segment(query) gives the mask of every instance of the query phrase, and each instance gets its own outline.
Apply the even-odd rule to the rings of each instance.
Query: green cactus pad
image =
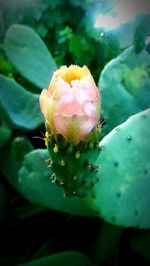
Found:
[[[116,128],[101,141],[101,146],[102,150],[96,164],[100,164],[100,173],[97,174],[101,181],[94,187],[95,199],[89,199],[90,205],[98,211],[99,209],[99,215],[103,217],[107,221],[113,224],[119,225],[127,227],[148,228],[150,227],[150,213],[149,209],[150,203],[150,165],[149,161],[150,157],[150,144],[149,140],[150,134],[150,108],[133,116],[132,116],[124,123]]]
[[[53,137],[47,137],[46,141],[50,155],[51,160],[49,165],[52,169],[53,174],[51,176],[51,181],[55,183],[63,188],[66,196],[76,196],[86,198],[89,194],[93,197],[92,191],[94,186],[98,183],[99,179],[96,174],[99,170],[99,166],[95,164],[95,162],[98,156],[100,151],[99,146],[99,136],[100,132],[98,127],[94,131],[94,132],[98,130],[97,137],[94,133],[94,142],[91,135],[88,140],[81,141],[76,147],[66,142],[65,139],[60,135]]]
[[[5,37],[4,46],[5,51],[7,56],[9,60],[20,73],[27,79],[39,88],[42,89],[47,87],[49,83],[51,77],[53,73],[57,68],[55,63],[50,53],[41,38],[37,35],[35,31],[28,27],[24,25],[14,24],[8,30]]]
[[[130,116],[144,110],[144,109],[149,108],[150,98],[150,89],[149,91],[150,83],[150,57],[149,53],[144,50],[137,55],[133,47],[127,49],[115,59],[108,63],[102,72],[100,78],[99,82],[99,86],[101,94],[102,104],[102,116],[105,120],[106,124],[103,130],[104,134],[110,132],[114,127],[122,123]]]
[[[39,95],[30,92],[13,80],[4,76],[5,75],[0,75],[0,107],[2,110],[1,114],[2,116],[7,118],[8,122],[14,127],[17,128],[21,128],[27,130],[32,130],[38,127],[38,126],[42,125],[43,121],[42,115],[40,111],[39,102]],[[13,100],[16,99],[18,100]]]
[[[15,186],[20,193],[31,202],[36,205],[59,211],[67,212],[74,215],[87,216],[95,216],[96,212],[88,207],[86,203],[83,199],[76,197],[64,197],[62,188],[51,182],[50,177],[52,174],[51,168],[48,168],[48,161],[49,155],[47,149],[43,150],[38,149],[27,154],[24,159],[23,164],[19,171],[18,177],[16,177],[16,184]]]

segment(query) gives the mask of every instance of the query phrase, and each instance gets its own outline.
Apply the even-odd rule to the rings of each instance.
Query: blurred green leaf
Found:
[[[33,149],[32,145],[27,138],[27,137],[22,136],[20,137],[16,137],[12,142],[8,142],[6,146],[4,146],[1,150],[0,157],[1,165],[0,163],[0,168],[3,174],[11,185],[17,190],[18,188],[18,172],[20,168],[22,165],[22,161],[27,152],[31,151]]]
[[[36,128],[42,124],[43,122],[42,116],[40,111],[39,102],[39,95],[26,91],[25,89],[14,81],[2,75],[0,75],[0,91],[1,89],[0,98],[0,105],[6,114],[13,125],[18,128],[22,128],[27,130],[31,130]]]
[[[52,174],[50,167],[49,169],[46,161],[49,157],[48,150],[42,150],[38,149],[31,152],[26,155],[22,166],[19,172],[18,181],[18,188],[21,194],[30,201],[35,204],[41,206],[56,210],[67,212],[77,215],[86,216],[90,216],[95,214],[95,212],[91,210],[87,207],[85,201],[79,198],[75,198],[64,197],[63,193],[63,189],[59,187],[55,184],[51,182],[50,178]]]
[[[117,125],[118,125],[125,121],[128,117],[149,107],[150,105],[150,89],[149,91],[150,83],[150,56],[147,52],[143,50],[140,54],[136,54],[133,47],[127,49],[115,59],[111,61],[106,65],[101,74],[99,81],[99,86],[101,95],[102,105],[102,116],[106,121],[106,125],[104,131],[106,127],[106,134]]]
[[[5,50],[6,54],[10,61],[22,75],[26,78],[31,82],[41,89],[47,87],[49,83],[53,73],[56,69],[55,63],[50,53],[44,43],[36,33],[30,28],[24,25],[14,24],[8,30],[6,34],[4,45]]]
[[[17,137],[13,140],[12,145],[12,153],[14,154],[14,158],[15,157],[17,162],[21,163],[23,160],[25,155],[29,152],[33,150],[33,147],[31,143],[27,138],[28,137],[22,136],[18,137]]]
[[[7,123],[3,121],[5,120],[1,121],[0,130],[0,148],[4,146],[10,138],[12,134],[12,129],[6,124]]]
[[[48,29],[44,23],[40,23],[36,30],[41,37],[43,38],[47,35],[48,31]]]
[[[73,36],[70,41],[69,46],[69,48],[70,52],[74,54],[75,55],[81,54],[80,55],[86,51],[86,49],[87,51],[89,47],[87,42],[86,41],[84,37],[76,35],[77,36]]]
[[[84,37],[79,35],[76,35],[71,38],[70,37],[69,44],[69,50],[72,55],[74,60],[76,64],[86,64],[88,65],[93,59],[94,55],[94,51],[95,50],[91,49],[91,44],[90,40],[89,40]]]
[[[64,29],[59,31],[59,41],[58,39],[59,43],[64,43],[65,41],[70,39],[70,37],[71,39],[73,35],[72,30],[70,27],[66,26],[65,28],[64,26]]]
[[[19,169],[20,167],[19,163],[16,160],[13,154],[12,155],[12,151],[10,143],[6,143],[8,144],[1,149],[0,158],[1,163],[0,165],[0,169],[4,176],[11,185],[11,186],[17,190],[18,182],[17,178]]]
[[[3,53],[0,49],[0,71],[3,75],[4,74],[8,75],[12,73],[13,71],[12,65],[10,63],[5,57],[3,54]]]
[[[17,266],[40,266],[38,265],[45,266],[63,266],[61,265],[68,266],[92,266],[92,265],[94,266],[94,263],[85,255],[81,253],[74,251],[67,251],[69,252],[64,252],[41,258],[36,260],[34,260],[30,262],[20,264]]]

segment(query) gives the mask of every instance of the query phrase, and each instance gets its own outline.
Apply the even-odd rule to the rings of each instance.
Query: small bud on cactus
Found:
[[[85,167],[85,161],[88,161],[90,166],[94,167],[94,162],[98,155],[98,147],[100,132],[99,117],[100,119],[100,98],[98,89],[89,70],[86,66],[82,67],[72,65],[69,67],[63,66],[55,72],[48,88],[43,90],[40,96],[40,107],[45,119],[46,129],[46,137],[45,142],[50,154],[52,160],[55,164],[56,184],[57,184],[63,187],[66,195],[73,196],[86,196],[91,188],[91,182],[95,183],[95,175],[89,171],[89,168]]]

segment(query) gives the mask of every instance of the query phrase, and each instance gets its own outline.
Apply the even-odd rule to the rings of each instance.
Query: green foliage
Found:
[[[124,123],[116,128],[101,141],[102,151],[96,163],[100,165],[101,171],[99,175],[100,179],[99,183],[95,187],[95,199],[91,200],[91,205],[98,211],[99,209],[99,214],[110,223],[127,227],[148,228],[150,227],[150,213],[147,211],[150,204],[150,193],[149,195],[150,181],[149,175],[150,167],[149,161],[150,151],[150,146],[148,141],[150,130],[148,126],[150,122],[150,109],[139,113],[131,117]]]
[[[81,64],[83,60],[84,64],[89,65],[93,59],[94,55],[94,51],[95,50],[91,49],[91,40],[87,38],[86,40],[83,36],[76,35],[72,37],[69,43],[69,50],[72,55],[73,59],[73,60],[75,63],[76,64]]]

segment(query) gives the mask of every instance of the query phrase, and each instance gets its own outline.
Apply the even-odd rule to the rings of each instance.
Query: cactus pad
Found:
[[[101,141],[102,150],[96,164],[101,165],[101,171],[97,174],[101,181],[94,187],[95,199],[90,200],[91,205],[98,211],[99,209],[99,215],[109,222],[113,224],[121,225],[126,227],[149,228],[150,226],[150,214],[149,210],[150,202],[150,165],[149,161],[150,157],[150,144],[149,140],[150,132],[150,108],[133,116],[132,116],[124,123],[116,128]]]
[[[105,120],[105,125],[103,129],[103,133],[107,134],[109,132],[116,126],[124,122],[128,117],[145,109],[149,108],[150,98],[150,89],[149,91],[150,83],[150,57],[149,53],[144,50],[140,53],[136,54],[134,49],[135,48],[131,47],[127,49],[116,58],[109,62],[105,67],[101,74],[99,82],[99,86],[101,94],[102,104],[102,116]]]
[[[60,134],[54,137],[48,135],[48,132],[46,132],[46,144],[48,148],[50,155],[51,161],[50,159],[49,165],[52,169],[53,174],[51,176],[51,181],[55,183],[63,188],[66,196],[71,196],[86,197],[90,194],[93,197],[92,191],[94,187],[99,180],[99,179],[96,175],[97,172],[99,172],[99,166],[95,164],[95,162],[98,156],[100,151],[99,146],[99,137],[100,129],[98,125],[91,134],[88,139],[81,141],[78,145],[74,146],[66,142],[64,138]]]

